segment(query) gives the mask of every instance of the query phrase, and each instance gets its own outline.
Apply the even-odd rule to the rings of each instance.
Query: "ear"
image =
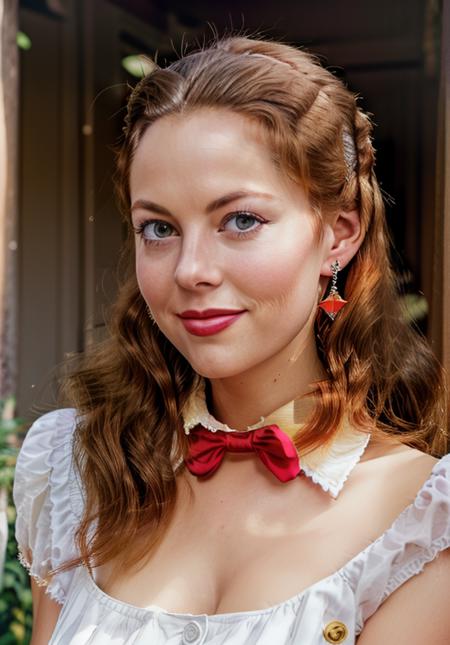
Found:
[[[340,211],[327,225],[328,230],[327,235],[328,241],[326,251],[326,258],[322,266],[321,275],[330,277],[332,274],[331,265],[338,259],[341,268],[345,267],[359,250],[364,237],[362,233],[359,214],[355,209],[351,211]]]

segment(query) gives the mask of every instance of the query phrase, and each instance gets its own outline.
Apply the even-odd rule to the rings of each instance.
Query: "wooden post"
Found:
[[[4,0],[0,5],[0,173],[0,383],[0,401],[15,394],[16,376],[16,313],[17,291],[16,279],[17,253],[17,155],[18,139],[17,132],[18,116],[18,53],[16,41],[17,31],[17,0]]]
[[[450,0],[443,0],[442,9],[440,84],[439,97],[436,180],[436,215],[435,220],[432,306],[431,311],[431,340],[436,353],[441,360],[449,376],[450,374]]]
[[[16,260],[17,172],[16,168],[17,150],[17,95],[18,61],[16,40],[17,28],[17,0],[4,0],[0,4],[0,402],[7,397],[15,394],[16,350],[15,334],[16,270]],[[6,490],[0,488],[0,587],[2,582],[3,566],[8,536],[7,515],[7,499]]]

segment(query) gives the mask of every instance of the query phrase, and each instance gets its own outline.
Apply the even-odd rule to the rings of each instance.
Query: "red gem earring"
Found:
[[[340,269],[340,265],[338,259],[331,265],[332,273],[332,277],[330,290],[328,296],[317,305],[326,312],[330,318],[334,321],[336,315],[345,305],[348,301],[344,300],[340,295],[337,288],[337,276]]]

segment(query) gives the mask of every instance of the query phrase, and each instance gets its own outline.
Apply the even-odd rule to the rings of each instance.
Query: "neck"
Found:
[[[262,416],[268,416],[274,411],[295,398],[299,398],[313,391],[315,382],[326,378],[326,374],[317,354],[313,331],[311,328],[303,338],[296,338],[276,356],[240,374],[230,377],[210,380],[209,405],[210,412],[220,421],[237,430],[243,430],[259,421]],[[311,410],[312,402],[309,396],[304,402],[304,417]]]

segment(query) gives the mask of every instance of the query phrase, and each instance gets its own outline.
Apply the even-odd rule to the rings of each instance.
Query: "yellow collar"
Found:
[[[301,468],[308,477],[334,498],[338,496],[351,472],[359,461],[370,440],[370,434],[353,429],[349,424],[345,423],[331,443],[320,447],[304,455],[299,455]],[[187,402],[183,411],[184,432],[189,435],[191,429],[199,424],[213,432],[218,430],[226,432],[236,432],[236,430],[217,420],[209,411],[207,407],[204,379],[199,387],[191,396]],[[300,401],[294,399],[279,408],[265,417],[261,417],[257,423],[247,427],[247,431],[266,425],[275,424],[292,438],[304,424],[298,420],[304,412],[304,401],[301,402],[302,413],[300,413]]]

